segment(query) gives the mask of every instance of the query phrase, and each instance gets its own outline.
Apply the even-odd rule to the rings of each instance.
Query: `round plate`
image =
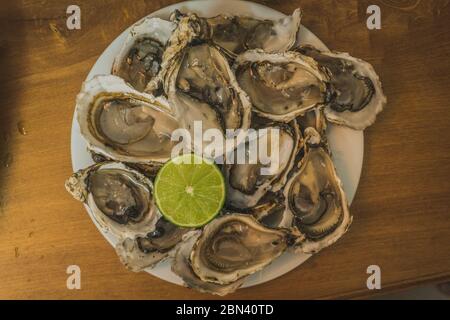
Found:
[[[344,189],[350,204],[354,198],[360,177],[363,159],[363,133],[339,126],[329,125],[327,135],[333,156],[333,160],[343,184]],[[246,15],[261,19],[277,19],[282,18],[284,14],[264,6],[250,2],[230,0],[211,0],[207,1],[189,1],[176,4],[163,8],[148,16],[166,19],[176,8],[182,12],[194,12],[206,17],[210,17],[222,14]],[[296,255],[289,253],[285,253],[265,269],[247,278],[243,287],[248,287],[266,282],[276,278],[292,270],[308,259],[311,255]],[[74,115],[72,127],[71,147],[72,163],[75,172],[94,163],[87,151],[87,145],[81,136],[78,124]],[[98,59],[88,75],[87,80],[99,74],[110,74],[114,58],[118,53],[130,29],[127,29],[111,43]],[[155,268],[145,270],[150,274],[175,284],[183,284],[182,280],[170,271],[170,261],[166,260],[159,264]],[[298,42],[304,44],[310,44],[322,50],[327,50],[326,46],[312,33],[306,28],[302,26],[298,36]],[[105,237],[114,247],[118,240],[113,235],[102,232]]]

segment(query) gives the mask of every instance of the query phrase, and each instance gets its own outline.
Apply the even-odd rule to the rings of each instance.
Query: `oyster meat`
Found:
[[[254,112],[263,117],[278,121],[288,122],[309,111],[326,103],[328,98],[327,76],[313,59],[294,52],[289,52],[277,54],[269,54],[259,50],[250,50],[238,56],[233,67],[240,86],[249,96],[254,108]]]
[[[265,227],[256,221],[252,216],[239,214],[231,214],[220,217],[214,220],[204,227],[201,235],[195,244],[190,257],[191,264],[193,272],[203,281],[221,284],[230,284],[244,277],[254,273],[260,270],[269,264],[282,254],[288,246],[290,239],[289,233],[285,230],[279,229],[270,229]]]
[[[157,75],[160,69],[163,55],[166,44],[175,28],[175,24],[171,22],[157,18],[145,18],[132,27],[118,55],[115,59],[112,69],[112,74],[119,76],[139,91],[144,91],[149,81]]]
[[[328,121],[358,130],[363,130],[374,123],[378,114],[382,111],[387,100],[383,92],[382,86],[378,76],[371,65],[367,62],[353,57],[346,53],[332,52],[322,52],[310,46],[297,47],[297,51],[305,55],[312,57],[321,66],[327,69],[330,75],[331,91],[331,101],[327,105],[325,109],[325,114]]]
[[[282,226],[295,226],[305,238],[297,245],[300,251],[306,253],[315,253],[337,241],[348,229],[352,220],[348,207],[346,196],[342,188],[341,182],[337,174],[330,156],[321,144],[322,139],[315,129],[309,127],[305,132],[306,153],[300,167],[287,183],[284,190],[286,212]]]
[[[84,83],[82,90],[77,97],[76,114],[81,133],[88,144],[88,148],[93,152],[104,156],[109,159],[133,163],[162,163],[170,159],[172,149],[175,143],[171,138],[172,132],[179,127],[179,123],[173,114],[165,98],[161,97],[156,98],[149,94],[138,92],[126,84],[121,78],[110,75],[108,76],[98,76]]]
[[[132,238],[139,236],[144,236],[155,230],[156,223],[161,216],[155,204],[153,197],[153,184],[147,177],[121,163],[115,162],[105,162],[96,164],[75,173],[67,180],[65,185],[67,190],[72,194],[75,199],[85,203],[87,208],[97,223],[103,231],[111,233],[119,239]]]

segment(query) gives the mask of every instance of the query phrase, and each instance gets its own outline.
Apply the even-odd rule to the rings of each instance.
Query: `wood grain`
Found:
[[[290,1],[259,1],[286,14],[301,5],[305,12],[303,23],[332,49],[347,51],[371,62],[381,76],[389,102],[385,111],[365,134],[365,161],[359,189],[351,209],[356,217],[349,233],[334,246],[313,257],[302,266],[278,279],[254,288],[240,290],[229,298],[242,299],[277,299],[366,297],[375,293],[366,289],[366,268],[373,264],[381,265],[383,292],[429,282],[448,280],[450,276],[450,120],[449,92],[450,70],[450,13],[448,0],[361,0],[294,0]],[[90,68],[107,45],[131,24],[149,13],[177,1],[75,1],[82,9],[82,30],[67,31],[65,9],[74,1],[41,0],[5,1],[0,8],[0,97],[0,298],[29,298],[172,299],[176,298],[209,299],[213,297],[170,284],[146,274],[135,274],[124,270],[110,246],[96,229],[82,206],[64,190],[64,181],[71,173],[70,146],[70,131],[75,97]],[[370,31],[366,28],[366,7],[377,3],[382,9],[382,30]],[[66,267],[72,264],[80,265],[82,272],[82,290],[66,290]],[[19,127],[26,130],[26,136],[20,133]]]

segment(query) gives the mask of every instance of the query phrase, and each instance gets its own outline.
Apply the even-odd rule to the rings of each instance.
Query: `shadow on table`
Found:
[[[16,120],[20,110],[20,102],[19,98],[21,89],[19,79],[24,73],[26,61],[20,61],[22,56],[19,50],[26,50],[26,41],[24,31],[25,21],[22,16],[22,10],[19,2],[3,2],[0,8],[0,113],[0,215],[2,214],[7,200],[7,182],[14,160],[13,148],[15,137],[18,133]]]

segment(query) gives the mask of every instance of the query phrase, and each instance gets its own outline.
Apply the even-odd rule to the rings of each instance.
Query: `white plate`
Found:
[[[364,142],[362,132],[336,126],[330,125],[327,133],[335,165],[343,183],[344,188],[350,204],[353,199],[358,185],[362,167]],[[176,4],[163,8],[149,15],[166,19],[176,8],[183,12],[195,12],[202,16],[213,16],[224,13],[246,15],[262,19],[277,19],[283,17],[282,13],[261,5],[249,2],[230,0],[210,0],[206,1],[189,1]],[[274,279],[294,269],[310,257],[309,255],[297,255],[286,253],[263,270],[249,277],[245,282],[244,287],[254,286]],[[75,172],[94,163],[87,151],[87,146],[81,135],[80,130],[74,114],[72,129],[71,145],[72,165]],[[127,29],[111,43],[98,59],[88,75],[87,80],[99,74],[110,74],[114,57],[117,55],[129,29]],[[164,261],[152,269],[145,270],[150,274],[175,284],[182,284],[182,280],[170,271],[170,261]],[[300,43],[313,45],[319,49],[326,50],[327,48],[314,34],[302,26],[298,38]],[[103,233],[104,237],[114,246],[118,241],[112,234]]]

